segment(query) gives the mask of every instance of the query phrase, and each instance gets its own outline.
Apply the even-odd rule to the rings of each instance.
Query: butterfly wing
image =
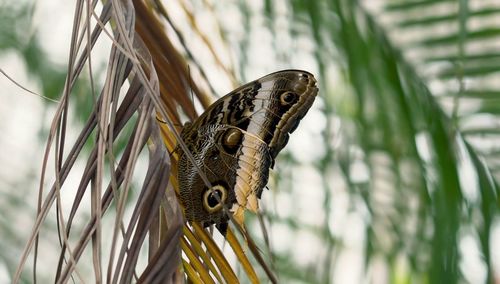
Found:
[[[185,154],[180,157],[179,166],[180,193],[181,200],[185,206],[185,215],[188,220],[200,221],[205,224],[217,224],[226,223],[229,218],[223,211],[216,197],[209,191],[216,189],[222,203],[231,211],[238,222],[243,223],[243,212],[245,208],[249,209],[255,212],[258,208],[256,190],[264,187],[267,182],[271,160],[268,147],[264,142],[250,134],[234,126],[217,124],[219,125],[206,125],[197,130],[199,137],[190,150],[193,155],[197,167],[193,166]],[[203,171],[213,187],[207,187],[198,172],[197,168]]]
[[[216,201],[220,199],[231,211],[238,222],[243,223],[243,209],[257,210],[258,206],[257,200],[266,184],[269,176],[269,168],[273,166],[275,157],[288,142],[289,133],[293,132],[314,101],[318,91],[314,77],[308,72],[297,70],[286,70],[270,74],[262,78],[244,85],[218,100],[194,122],[183,129],[181,136],[193,155],[199,169],[203,170],[212,185],[212,190],[208,189],[199,175],[197,168],[190,162],[185,153],[181,153],[179,165],[180,197],[186,208],[186,218],[207,224],[227,222],[228,218]]]

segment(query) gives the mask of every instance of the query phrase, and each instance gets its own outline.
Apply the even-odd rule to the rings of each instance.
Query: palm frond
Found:
[[[59,240],[53,274],[56,282],[78,281],[135,282],[173,282],[216,283],[298,281],[307,283],[382,282],[497,282],[499,269],[494,253],[500,205],[498,184],[500,153],[497,148],[500,86],[498,82],[499,4],[494,0],[469,1],[429,0],[402,1],[368,0],[219,2],[199,1],[131,1],[77,3],[66,82],[48,136],[40,186],[37,217],[13,281],[27,280],[29,255],[34,255],[34,278],[38,278],[37,267],[48,253],[44,243]],[[184,147],[177,134],[183,120],[196,118],[195,104],[207,108],[216,94],[260,74],[283,68],[299,68],[311,71],[319,78],[320,96],[304,121],[303,142],[291,142],[276,164],[270,192],[263,195],[261,216],[247,218],[246,231],[234,225],[224,239],[197,224],[184,223],[176,195],[178,186],[175,146]],[[56,83],[63,73],[36,67],[48,65],[34,40],[23,54],[36,58],[33,73],[44,73],[44,95],[60,92]],[[96,80],[93,60],[94,45],[110,43],[105,80]],[[70,117],[87,117],[76,139],[71,137]],[[22,39],[8,35],[0,48],[10,48]],[[55,213],[58,236],[50,236],[51,217]],[[78,186],[72,191],[71,177],[78,176]],[[480,274],[468,268],[471,263],[480,268]],[[28,10],[17,10],[16,14],[26,14]],[[74,97],[77,91],[87,96]],[[83,105],[92,106],[85,113]]]

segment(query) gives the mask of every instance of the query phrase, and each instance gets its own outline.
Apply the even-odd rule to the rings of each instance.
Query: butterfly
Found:
[[[288,142],[289,136],[297,127],[312,105],[318,92],[314,76],[306,71],[296,70],[284,70],[270,74],[240,87],[216,101],[192,123],[186,123],[181,132],[181,138],[194,159],[194,165],[188,155],[180,149],[178,166],[179,196],[185,208],[185,215],[188,221],[196,221],[205,226],[215,224],[222,234],[226,232],[230,213],[239,224],[243,225],[245,209],[257,212],[259,199],[268,181],[270,168],[273,168],[276,156]],[[209,188],[200,175],[200,169],[204,173],[211,185]]]

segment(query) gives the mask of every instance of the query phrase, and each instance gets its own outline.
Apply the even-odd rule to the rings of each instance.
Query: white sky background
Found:
[[[13,149],[0,152],[0,194],[27,204],[17,208],[23,208],[23,212],[16,212],[11,216],[1,216],[0,221],[15,220],[14,233],[19,237],[8,254],[15,258],[20,252],[29,234],[34,218],[39,175],[46,140],[38,138],[41,125],[50,125],[55,105],[46,112],[41,98],[30,95],[13,84],[4,77],[0,76],[1,99],[6,103],[0,104],[0,149]],[[248,37],[250,54],[244,73],[245,80],[249,81],[278,70],[289,68],[305,69],[317,75],[317,67],[313,55],[314,43],[308,38],[291,39],[288,33],[273,35],[265,29],[255,28],[265,25],[261,1],[248,1],[253,14],[252,22],[253,28],[251,33],[246,33],[242,26],[231,23],[241,22],[238,6],[225,3],[213,11],[196,9],[196,21],[201,30],[218,50],[225,50],[218,53],[226,65],[237,64],[237,46],[227,46],[221,41],[213,13],[224,16],[219,18],[232,37],[227,40],[231,44],[243,37]],[[295,215],[302,222],[313,225],[321,225],[327,214],[319,209],[324,197],[322,190],[321,178],[311,164],[325,153],[322,147],[310,146],[321,139],[321,132],[325,126],[325,118],[319,110],[323,102],[318,98],[313,107],[290,138],[290,142],[285,150],[291,152],[303,165],[294,171],[293,194],[265,191],[262,200],[262,207],[280,216]],[[331,272],[334,283],[359,283],[366,279],[362,276],[364,255],[366,213],[361,204],[357,211],[349,208],[347,187],[343,182],[343,178],[333,176],[333,202],[330,228],[333,234],[344,241],[343,246],[338,252],[336,270]],[[37,1],[33,26],[41,39],[42,46],[48,57],[54,64],[65,65],[67,61],[74,9],[74,1],[53,0],[49,1]],[[296,233],[283,225],[278,224],[270,229],[272,236],[272,248],[279,252],[294,250],[293,259],[303,265],[311,265],[323,257],[321,240],[307,231]],[[216,66],[202,41],[191,31],[189,25],[182,25],[186,18],[176,1],[168,1],[170,15],[179,26],[198,61],[205,67],[211,83],[221,97],[235,87],[220,68]],[[14,52],[0,54],[0,67],[20,84],[37,93],[41,93],[41,85],[29,78],[21,58]],[[466,232],[460,243],[461,252],[471,257],[462,266],[467,277],[472,282],[480,281],[484,276],[477,253],[477,237]],[[382,261],[375,261],[368,270],[373,283],[386,283],[390,274]],[[95,49],[93,63],[96,69],[105,66],[109,42],[104,42]],[[283,1],[278,1],[276,25],[286,29],[289,13]],[[349,91],[340,77],[336,66],[331,66],[329,71],[333,84]],[[0,262],[0,284],[9,282],[10,276],[3,262]],[[274,35],[284,48],[275,55],[272,41]],[[397,268],[404,272],[407,265],[405,257],[397,259]],[[368,175],[356,177],[365,179],[370,176],[362,169],[365,165],[360,163],[355,165]],[[78,176],[74,175],[67,181],[77,186]],[[496,266],[500,272],[500,255],[495,254]],[[9,200],[0,200],[0,207],[7,208]],[[494,237],[497,242],[492,244],[500,250],[499,237]],[[54,268],[41,263],[40,270]],[[68,135],[75,140],[77,129]],[[497,225],[493,236],[500,236]],[[37,177],[28,182],[26,177]],[[193,80],[198,74],[193,70]],[[236,65],[237,75],[241,72]]]

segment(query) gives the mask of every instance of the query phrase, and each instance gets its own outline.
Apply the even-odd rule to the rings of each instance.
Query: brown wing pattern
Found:
[[[275,157],[288,142],[289,133],[293,132],[312,104],[318,91],[314,77],[308,72],[297,70],[286,70],[270,74],[262,78],[244,85],[218,100],[194,122],[184,127],[181,136],[196,160],[198,166],[207,176],[212,185],[210,190],[201,179],[195,166],[191,164],[185,153],[180,152],[179,167],[180,197],[185,206],[187,220],[198,221],[206,225],[214,223],[225,227],[229,217],[225,215],[222,206],[228,207],[237,221],[242,224],[244,209],[256,211],[258,207],[257,197],[259,198],[268,180],[269,168],[273,166]],[[224,205],[218,203],[217,199],[221,200]]]

